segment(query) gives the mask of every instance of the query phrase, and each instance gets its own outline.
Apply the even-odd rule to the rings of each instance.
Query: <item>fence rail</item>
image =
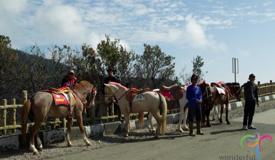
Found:
[[[21,127],[21,110],[23,106],[23,102],[27,100],[28,95],[27,94],[27,90],[26,92],[24,89],[22,98],[21,103],[17,104],[17,102],[15,98],[14,97],[9,104],[7,99],[3,99],[0,104],[0,136],[13,134],[18,133],[18,131]],[[85,124],[89,123],[106,122],[114,121],[118,119],[118,115],[114,115],[114,106],[111,106],[111,108],[105,107],[107,106],[102,107],[102,105],[106,105],[101,101],[103,101],[102,99],[97,101],[99,106],[99,108],[106,108],[105,113],[101,113],[100,115],[95,116],[95,110],[93,109],[90,114],[90,118],[85,117],[84,122]],[[259,84],[258,82],[259,86],[259,96],[264,96],[269,95],[273,93],[275,93],[275,83],[269,82],[271,83]],[[66,121],[65,119],[59,120],[61,119],[51,119],[45,123],[43,123],[43,128],[58,128],[65,127],[66,125]],[[175,108],[168,110],[168,113],[174,113],[178,112],[178,108]],[[131,114],[131,119],[135,119],[137,118],[137,114]],[[29,127],[30,126],[34,123],[28,123]]]

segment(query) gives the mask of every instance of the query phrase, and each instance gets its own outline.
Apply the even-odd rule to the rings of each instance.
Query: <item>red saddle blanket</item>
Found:
[[[169,90],[162,90],[161,93],[166,99],[167,100],[171,101],[169,100],[175,100],[175,99]]]
[[[52,88],[47,91],[48,92],[52,94],[54,101],[55,105],[58,106],[62,105],[63,106],[67,106],[69,105],[69,101],[65,96],[64,94],[66,94],[66,92],[70,92],[70,89],[67,87],[63,87],[59,88]]]
[[[58,106],[63,105],[64,106],[68,106],[69,104],[69,102],[67,98],[61,93],[51,93],[53,97],[55,105]]]

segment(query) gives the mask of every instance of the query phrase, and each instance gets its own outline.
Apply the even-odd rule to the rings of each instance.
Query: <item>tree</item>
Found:
[[[109,67],[114,67],[115,70],[117,68],[115,68],[119,60],[121,55],[120,54],[120,47],[118,38],[112,41],[113,40],[110,40],[109,36],[106,36],[106,40],[102,40],[97,46],[97,52],[101,58],[101,59],[103,66],[105,69]]]
[[[149,44],[144,44],[144,50],[143,55],[139,55],[137,58],[137,62],[135,65],[137,76],[143,78],[152,82],[151,87],[157,87],[157,78],[160,82],[168,79],[172,79],[174,75],[175,69],[174,57],[167,55],[163,52],[161,50],[159,46],[157,45],[153,46],[147,45]]]
[[[203,76],[201,68],[203,67],[204,63],[204,61],[202,57],[198,55],[197,57],[193,59],[192,64],[193,62],[193,73],[196,74],[201,77]]]
[[[181,71],[180,75],[179,76],[185,85],[186,84],[187,84],[191,82],[191,75],[193,74],[189,73],[191,72],[187,73],[186,68],[186,66],[184,66]]]
[[[129,51],[124,47],[120,44],[120,40],[118,39],[110,40],[109,36],[106,36],[106,40],[102,40],[97,46],[97,52],[100,58],[101,62],[102,63],[97,62],[97,66],[98,65],[102,66],[97,68],[102,71],[102,75],[105,75],[105,72],[108,67],[112,67],[116,71],[116,75],[123,79],[123,83],[129,83],[130,79],[133,75],[133,66],[134,61],[136,58],[135,54],[133,51]]]
[[[9,48],[11,48],[11,41],[9,37],[8,36],[0,35],[0,49]]]

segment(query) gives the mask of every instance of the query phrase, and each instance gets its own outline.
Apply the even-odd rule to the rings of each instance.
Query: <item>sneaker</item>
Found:
[[[189,133],[189,136],[193,136],[191,137],[197,136],[195,134],[191,133]]]
[[[248,130],[247,126],[244,125],[242,128],[244,130]]]
[[[252,129],[255,130],[257,128],[252,125],[251,124],[248,128],[248,129]]]
[[[200,131],[201,132],[197,132],[197,135],[204,135],[204,133]]]

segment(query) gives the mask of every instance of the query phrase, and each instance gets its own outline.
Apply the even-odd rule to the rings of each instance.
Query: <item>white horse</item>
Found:
[[[113,96],[115,97],[117,101],[121,111],[124,116],[125,122],[126,132],[125,136],[127,137],[129,133],[130,125],[129,121],[130,119],[130,113],[140,113],[142,116],[144,112],[148,112],[152,114],[152,115],[156,120],[158,125],[156,133],[156,138],[161,133],[162,135],[165,134],[166,128],[167,108],[167,104],[165,99],[164,96],[157,92],[151,91],[147,91],[136,95],[131,102],[131,103],[126,99],[127,95],[130,91],[129,89],[119,83],[111,82],[107,84],[103,84],[105,85],[105,93],[107,97]],[[140,116],[140,118],[142,118],[143,119],[144,118]]]

